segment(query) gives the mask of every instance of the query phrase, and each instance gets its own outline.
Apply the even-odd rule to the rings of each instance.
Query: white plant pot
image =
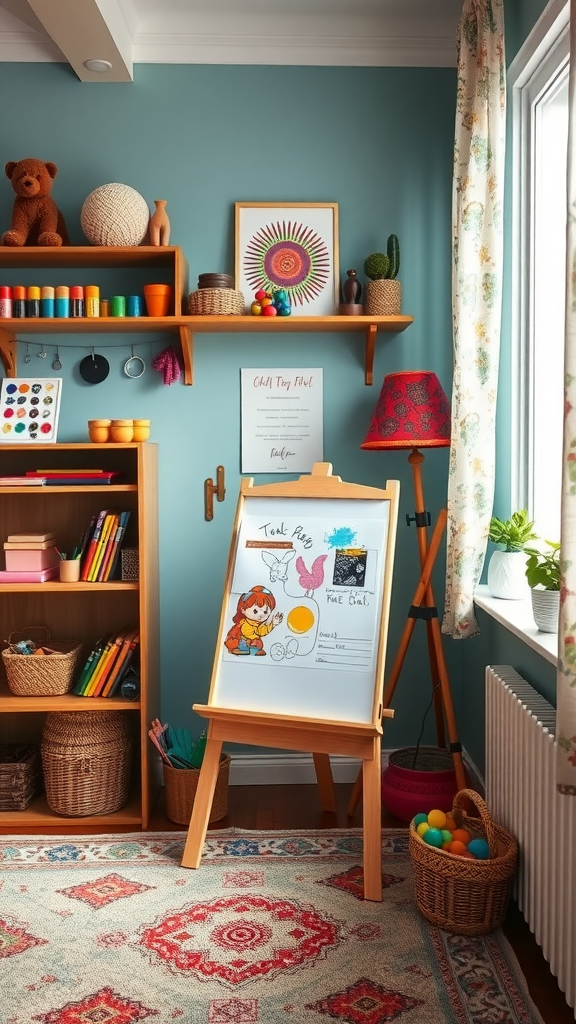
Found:
[[[532,608],[535,622],[538,629],[543,632],[554,633],[558,632],[559,612],[559,604],[560,592],[535,588],[531,590]]]
[[[488,567],[487,580],[488,588],[494,597],[511,600],[527,599],[529,589],[525,574],[527,557],[524,551],[516,552],[510,552],[495,550],[492,554]]]

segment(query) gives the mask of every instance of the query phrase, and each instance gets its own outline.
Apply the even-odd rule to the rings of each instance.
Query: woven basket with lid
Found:
[[[55,813],[71,816],[82,816],[111,813],[122,807],[128,799],[131,769],[132,743],[128,715],[120,711],[52,712],[47,714],[42,737],[41,752],[45,786],[48,805]]]
[[[189,294],[189,315],[242,315],[245,310],[245,303],[243,293],[232,288],[225,288],[221,287],[213,288],[204,287]]]

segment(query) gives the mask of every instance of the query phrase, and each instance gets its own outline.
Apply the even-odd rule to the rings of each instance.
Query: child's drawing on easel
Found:
[[[243,593],[238,600],[236,612],[233,618],[234,625],[228,631],[224,644],[227,649],[231,654],[241,656],[266,656],[264,648],[262,637],[267,636],[274,628],[282,622],[283,614],[279,612],[273,613],[276,606],[276,600],[271,591],[262,586],[258,585]]]

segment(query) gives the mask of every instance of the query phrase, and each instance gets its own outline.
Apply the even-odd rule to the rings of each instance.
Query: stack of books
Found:
[[[107,471],[99,469],[49,470],[41,470],[27,471],[24,475],[0,476],[0,486],[86,486],[113,484],[122,474],[116,471]]]
[[[101,510],[91,518],[80,545],[74,554],[81,558],[80,580],[90,582],[105,582],[115,578],[119,564],[121,548],[130,516],[130,511],[111,508]]]
[[[138,629],[122,629],[118,634],[112,634],[99,640],[90,653],[73,691],[76,695],[88,697],[112,697],[117,696],[127,671],[135,662],[139,639]]]
[[[56,535],[52,533],[40,534],[10,534],[3,545],[5,556],[5,570],[0,571],[0,583],[41,583],[58,576],[61,556],[56,544]]]

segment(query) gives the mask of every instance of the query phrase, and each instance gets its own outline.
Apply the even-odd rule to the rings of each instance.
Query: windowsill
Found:
[[[493,597],[486,585],[478,585],[474,597],[475,604],[523,641],[531,648],[553,665],[557,666],[558,644],[558,633],[548,633],[538,630],[534,622],[530,598],[523,600],[507,600]]]

